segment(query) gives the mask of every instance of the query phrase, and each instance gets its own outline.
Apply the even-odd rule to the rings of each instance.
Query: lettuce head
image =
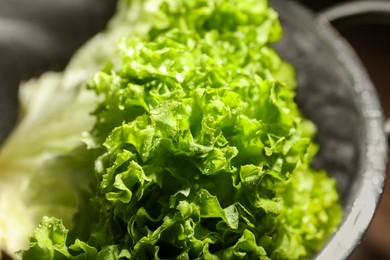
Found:
[[[24,259],[307,259],[319,250],[336,228],[342,215],[334,180],[325,171],[313,169],[310,165],[317,149],[313,141],[315,126],[303,116],[294,100],[296,87],[294,71],[270,45],[280,39],[282,31],[277,14],[265,0],[137,0],[119,1],[117,12],[106,29],[79,50],[63,73],[50,73],[24,85],[21,90],[22,115],[18,126],[0,153],[0,247],[10,253],[22,248],[15,256]]]

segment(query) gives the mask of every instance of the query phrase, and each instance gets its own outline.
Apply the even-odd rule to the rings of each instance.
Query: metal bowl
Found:
[[[387,155],[387,144],[383,124],[383,115],[376,92],[363,67],[353,51],[333,28],[326,16],[316,15],[293,1],[281,1],[275,0],[270,3],[279,12],[284,32],[284,39],[275,45],[283,57],[294,65],[297,71],[299,86],[297,99],[302,110],[318,127],[317,141],[320,145],[320,151],[314,162],[314,167],[327,169],[337,181],[338,190],[341,195],[345,217],[338,230],[320,253],[315,258],[320,259],[345,259],[358,244],[374,213],[384,184]],[[22,0],[9,1],[0,0],[0,94],[0,143],[6,138],[16,121],[18,108],[16,93],[19,82],[47,70],[58,70],[64,67],[73,51],[89,37],[101,29],[114,10],[115,1],[73,0],[63,0],[54,2],[43,0],[36,1],[32,4]],[[40,10],[39,5],[46,7]],[[24,8],[19,8],[22,3]]]
[[[293,1],[273,1],[272,4],[279,13],[285,34],[283,39],[276,47],[284,58],[295,65],[297,72],[299,85],[298,94],[298,101],[303,111],[318,126],[318,135],[317,140],[320,145],[320,151],[314,163],[315,167],[327,169],[332,176],[336,179],[344,210],[344,219],[338,230],[315,259],[346,259],[359,243],[372,218],[382,191],[386,175],[387,149],[387,143],[384,127],[383,113],[374,87],[361,63],[352,49],[330,24],[331,20],[338,19],[344,14],[347,19],[351,14],[351,9],[357,10],[360,3],[353,3],[348,6],[340,6],[329,10],[322,15],[316,15]],[[376,10],[383,10],[389,7],[389,2],[377,2]],[[372,0],[361,12],[366,14],[372,11]]]

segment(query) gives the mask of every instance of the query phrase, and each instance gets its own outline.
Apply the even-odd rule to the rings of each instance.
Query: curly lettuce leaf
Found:
[[[64,220],[67,226],[72,226],[71,219],[81,204],[82,199],[74,197],[85,197],[89,185],[96,180],[92,170],[78,172],[69,161],[64,165],[63,157],[74,157],[84,145],[81,139],[81,132],[90,130],[94,124],[95,118],[89,112],[95,107],[99,100],[96,95],[85,89],[85,82],[110,59],[114,62],[120,63],[120,55],[116,45],[120,37],[132,35],[136,35],[141,38],[148,38],[150,24],[157,23],[160,18],[157,11],[150,8],[150,1],[132,0],[119,0],[116,14],[110,21],[106,29],[94,37],[79,49],[63,72],[48,72],[36,79],[30,80],[21,84],[19,93],[20,107],[20,115],[18,124],[0,149],[0,251],[5,251],[11,255],[17,250],[28,246],[28,237],[44,215],[52,215]],[[63,185],[53,188],[47,183],[55,183],[59,178],[64,180]],[[80,167],[84,169],[92,164],[94,159],[84,160],[85,165]],[[73,182],[80,183],[80,185],[64,185]],[[51,195],[37,196],[40,192]],[[41,188],[37,183],[46,183]],[[65,194],[70,194],[67,200]],[[76,165],[80,163],[76,160]]]
[[[95,178],[89,179],[97,188],[87,190],[78,202],[80,206],[69,232],[58,218],[44,218],[42,223],[30,240],[30,249],[20,252],[21,257],[27,259],[170,259],[308,259],[319,250],[338,225],[342,214],[334,181],[324,172],[309,168],[317,147],[312,141],[315,131],[314,126],[302,116],[295,102],[295,81],[293,68],[283,61],[269,45],[282,37],[277,15],[265,1],[220,0],[206,1],[163,0],[158,1],[137,1],[129,10],[121,9],[112,23],[112,35],[121,35],[125,29],[120,22],[137,18],[144,34],[132,30],[132,37],[124,33],[115,50],[108,48],[90,56],[108,63],[88,82],[88,88],[96,92],[98,105],[93,114],[95,121],[93,128],[81,136],[87,147],[80,150],[92,156],[86,161],[94,163]],[[86,46],[85,56],[78,54],[81,66],[93,48]],[[102,47],[104,41],[97,40],[96,46]],[[131,1],[122,1],[121,5],[128,5]],[[69,67],[78,68],[76,62]]]
[[[43,260],[56,259],[77,259],[81,260],[83,259],[87,260],[98,259],[98,253],[96,249],[77,239],[74,244],[68,247],[66,246],[66,242],[68,234],[68,230],[64,226],[61,220],[51,217],[44,217],[39,227],[35,230],[33,238],[30,241],[30,248],[23,253],[23,259],[39,259]],[[109,259],[107,258],[99,258],[102,259]]]

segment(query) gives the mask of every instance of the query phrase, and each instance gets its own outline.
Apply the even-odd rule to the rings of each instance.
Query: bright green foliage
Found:
[[[266,1],[236,0],[200,1],[169,0],[160,2],[157,14],[159,23],[153,25],[145,38],[125,37],[118,44],[122,57],[121,65],[107,65],[90,80],[89,87],[102,99],[94,114],[97,123],[83,138],[89,149],[98,155],[95,161],[95,171],[99,185],[95,195],[83,206],[75,217],[75,226],[67,239],[67,232],[59,220],[46,218],[31,240],[30,249],[20,253],[26,259],[279,259],[306,259],[320,249],[330,234],[334,232],[342,216],[334,181],[323,172],[311,169],[310,164],[316,149],[311,140],[314,133],[314,126],[302,117],[294,101],[295,91],[293,71],[268,44],[281,38],[281,29],[275,12],[269,8]]]

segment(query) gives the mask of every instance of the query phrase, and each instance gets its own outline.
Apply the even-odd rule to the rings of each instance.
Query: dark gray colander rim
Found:
[[[364,152],[361,157],[361,171],[362,181],[359,186],[355,187],[356,196],[346,204],[351,206],[346,210],[347,214],[336,232],[323,249],[316,257],[317,260],[342,259],[346,259],[360,242],[361,238],[368,227],[376,210],[382,192],[386,177],[387,149],[387,139],[384,127],[384,117],[377,93],[367,73],[358,57],[348,44],[332,26],[329,21],[333,17],[328,17],[328,14],[333,14],[333,10],[329,9],[318,16],[316,25],[318,33],[325,43],[332,47],[338,59],[346,68],[351,73],[354,83],[354,89],[357,94],[364,120],[365,135],[361,144]],[[381,2],[389,7],[390,2],[385,3]],[[347,8],[348,4],[344,4],[343,8]]]

